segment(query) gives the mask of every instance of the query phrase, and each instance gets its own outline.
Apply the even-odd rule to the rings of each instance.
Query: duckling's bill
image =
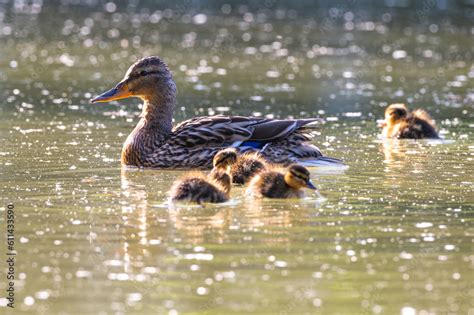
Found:
[[[381,128],[385,127],[387,124],[387,123],[386,119],[380,119],[376,121],[378,127]]]
[[[311,180],[308,180],[306,183],[306,187],[310,189],[317,190],[317,188],[313,183]]]
[[[107,102],[120,99],[127,98],[133,96],[133,95],[129,90],[127,85],[123,83],[119,83],[113,88],[101,94],[90,100],[91,103],[103,102]]]

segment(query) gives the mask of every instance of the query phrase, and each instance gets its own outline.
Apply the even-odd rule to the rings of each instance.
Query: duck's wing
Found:
[[[287,138],[297,131],[316,126],[321,120],[317,118],[307,119],[290,119],[286,120],[261,118],[255,117],[231,116],[219,116],[198,117],[183,122],[177,125],[173,130],[170,142],[174,144],[188,147],[201,146],[235,146],[248,145],[257,147],[263,147],[266,143],[278,141]]]

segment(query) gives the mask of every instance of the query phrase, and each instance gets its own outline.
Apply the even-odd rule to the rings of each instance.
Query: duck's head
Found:
[[[397,122],[402,119],[406,118],[408,114],[408,110],[405,104],[397,103],[399,104],[393,104],[387,107],[385,111],[385,122],[388,124],[393,124]]]
[[[213,159],[213,165],[214,169],[222,170],[224,171],[228,171],[233,164],[237,161],[237,154],[236,149],[232,148],[227,148],[216,153]]]
[[[157,56],[150,56],[139,60],[130,67],[121,81],[113,88],[91,99],[91,103],[112,101],[130,97],[138,97],[144,100],[149,100],[162,97],[175,97],[176,91],[176,87],[171,73],[167,65]]]
[[[315,190],[317,189],[312,182],[310,178],[310,172],[304,167],[300,165],[294,164],[289,166],[284,178],[287,185],[291,187],[296,189],[307,188]]]

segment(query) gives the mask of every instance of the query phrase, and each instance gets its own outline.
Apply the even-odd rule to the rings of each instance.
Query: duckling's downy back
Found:
[[[248,194],[256,197],[277,198],[299,198],[304,197],[304,191],[295,189],[288,186],[285,181],[285,176],[282,172],[276,171],[267,171],[256,175],[250,182],[247,192]]]
[[[231,170],[232,175],[232,179],[234,183],[243,185],[249,182],[253,176],[266,169],[267,167],[267,163],[263,157],[259,154],[255,152],[250,153],[245,153],[239,156],[236,163],[233,164]]]
[[[173,203],[178,201],[185,202],[206,203],[204,202],[217,203],[228,201],[228,194],[224,191],[220,189],[213,182],[208,180],[203,174],[193,174],[174,184],[170,191],[170,198]]]
[[[402,123],[399,129],[398,139],[421,139],[425,138],[434,139],[438,139],[440,138],[437,132],[435,123],[427,112],[419,109],[412,112],[406,120],[406,121]]]

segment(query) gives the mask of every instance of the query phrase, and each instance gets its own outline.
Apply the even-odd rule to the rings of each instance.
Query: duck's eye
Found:
[[[138,75],[143,76],[147,74],[147,71],[143,70],[138,73],[140,74]]]

